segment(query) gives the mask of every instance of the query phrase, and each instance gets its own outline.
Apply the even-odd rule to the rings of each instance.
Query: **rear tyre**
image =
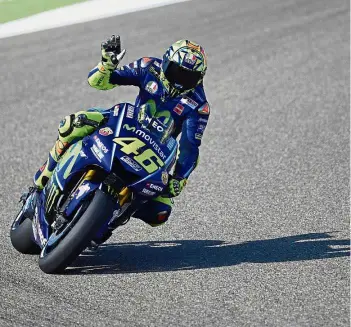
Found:
[[[20,222],[17,218],[14,222],[11,227],[10,234],[11,243],[16,250],[21,253],[26,254],[39,254],[41,250],[39,246],[34,242],[34,237],[32,227],[32,222],[29,218],[20,217],[25,219]]]
[[[100,190],[97,190],[91,203],[83,214],[71,229],[57,245],[53,244],[50,249],[48,244],[45,245],[39,258],[39,266],[42,271],[49,274],[63,272],[65,268],[77,258],[84,249],[88,246],[90,241],[95,235],[97,230],[104,224],[106,219],[112,215],[116,203],[116,199],[105,193]]]

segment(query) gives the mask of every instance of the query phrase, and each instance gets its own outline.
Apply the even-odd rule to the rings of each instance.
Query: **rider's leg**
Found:
[[[100,112],[94,111],[93,112],[87,111],[79,111],[77,113],[67,116],[60,122],[58,130],[58,137],[52,149],[50,150],[48,159],[44,164],[37,172],[34,176],[34,181],[35,187],[30,189],[29,193],[23,194],[22,199],[26,201],[24,208],[24,214],[29,217],[33,216],[38,195],[38,191],[42,190],[52,175],[57,163],[68,148],[72,144],[93,132],[100,124],[103,121],[104,117]]]
[[[48,180],[51,176],[58,162],[70,145],[90,134],[96,129],[104,118],[102,114],[98,112],[81,111],[66,117],[60,122],[58,130],[59,134],[54,146],[49,152],[49,156],[47,160],[34,176],[34,183],[39,189],[43,189]]]
[[[174,202],[171,198],[163,197],[160,196],[147,202],[140,207],[133,215],[134,218],[137,218],[142,220],[153,227],[159,226],[165,223],[168,219],[171,213]],[[103,243],[112,236],[112,231],[119,226],[109,227],[106,224],[106,228],[102,228],[101,230],[91,243],[91,248],[95,248],[99,245]]]

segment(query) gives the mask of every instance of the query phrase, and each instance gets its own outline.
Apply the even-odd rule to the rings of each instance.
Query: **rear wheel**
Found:
[[[42,271],[49,274],[62,272],[69,264],[73,262],[88,245],[90,241],[108,217],[111,217],[116,203],[116,199],[100,190],[97,190],[92,201],[88,206],[86,210],[84,204],[79,208],[74,218],[59,232],[53,233],[50,237],[47,243],[42,250],[39,259],[39,266]]]
[[[28,218],[23,217],[23,211],[21,210],[11,226],[10,235],[11,242],[14,248],[21,253],[26,254],[39,254],[41,250],[39,246],[35,243],[34,238],[32,226],[32,221]]]

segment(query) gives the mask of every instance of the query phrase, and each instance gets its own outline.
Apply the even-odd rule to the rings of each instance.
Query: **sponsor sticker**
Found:
[[[87,158],[87,156],[83,150],[80,151],[80,156],[83,158]]]
[[[157,152],[157,153],[163,160],[166,159],[166,155],[163,152],[159,146],[150,136],[143,131],[139,129],[135,131],[135,133],[140,136],[150,144]]]
[[[177,104],[173,110],[173,111],[179,115],[181,115],[184,109],[184,108],[181,104]]]
[[[147,187],[151,189],[155,190],[159,192],[162,192],[164,188],[165,187],[161,187],[161,186],[150,183],[146,184]]]
[[[138,129],[136,130],[135,126],[131,127],[127,124],[123,124],[123,129],[127,129],[129,131],[135,132],[137,135],[141,137],[145,140],[154,148],[161,159],[165,160],[166,158],[166,156],[160,147],[154,139],[148,134],[146,134],[144,130]]]
[[[198,105],[198,103],[192,99],[187,97],[186,98],[182,98],[181,101],[181,103],[185,104],[186,105],[187,105],[193,109],[195,109]]]
[[[160,125],[157,121],[154,120],[151,125],[159,132],[163,132],[164,130],[165,129],[161,126]]]
[[[203,135],[199,133],[196,133],[195,135],[195,139],[200,140],[201,140]]]
[[[104,156],[102,152],[100,150],[96,145],[95,143],[91,148],[91,150],[95,157],[101,162],[101,160],[102,160]]]
[[[128,124],[124,124],[123,127],[123,129],[127,129],[126,130],[135,132],[136,129],[133,125],[131,128]]]
[[[198,125],[197,130],[197,132],[202,133],[203,133],[206,127],[206,125],[202,124],[200,125]]]
[[[198,110],[199,113],[203,115],[209,115],[210,113],[210,109],[208,103],[205,103],[205,104],[201,106]]]
[[[177,141],[173,138],[170,138],[167,144],[167,148],[170,150],[172,150],[176,142]]]
[[[207,123],[208,121],[208,119],[202,118],[201,117],[198,121],[203,123]]]
[[[132,106],[128,106],[126,117],[130,119],[133,119],[134,117],[134,107]]]
[[[119,112],[119,107],[120,109],[119,105],[117,105],[114,107],[113,116],[118,116]]]
[[[141,193],[145,195],[152,196],[156,194],[156,192],[148,190],[149,189],[143,188],[141,192]]]
[[[152,61],[152,59],[148,57],[144,57],[143,59],[142,57],[141,63],[141,67],[144,68],[147,66],[150,61]]]
[[[101,149],[105,154],[109,152],[109,151],[99,138],[99,136],[98,138],[95,134],[94,136],[95,141],[97,144],[99,149]]]
[[[142,167],[138,164],[132,159],[127,156],[124,156],[120,158],[120,159],[136,171],[138,171],[142,170]]]
[[[151,82],[148,82],[146,86],[146,90],[151,94],[155,94],[157,92],[158,88],[158,84],[154,81],[149,81]]]
[[[161,64],[159,62],[155,61],[154,60],[154,64],[155,66],[160,68],[161,66]]]
[[[90,188],[89,184],[85,184],[81,186],[80,186],[77,191],[76,198],[77,199],[79,199],[82,195],[90,190]]]
[[[103,128],[102,127],[99,131],[99,134],[103,136],[107,136],[113,134],[113,132],[111,128],[107,127]]]
[[[166,185],[168,184],[168,180],[169,176],[167,171],[163,171],[161,175],[161,179],[163,184]]]

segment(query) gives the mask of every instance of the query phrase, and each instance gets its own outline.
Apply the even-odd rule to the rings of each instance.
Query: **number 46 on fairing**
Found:
[[[137,162],[150,174],[154,172],[158,169],[164,166],[164,162],[160,158],[152,149],[146,149],[145,151],[139,152],[138,150],[146,145],[145,143],[137,138],[133,137],[121,137],[117,138],[114,138],[113,141],[122,147],[119,149],[127,155],[134,154],[133,159]]]

